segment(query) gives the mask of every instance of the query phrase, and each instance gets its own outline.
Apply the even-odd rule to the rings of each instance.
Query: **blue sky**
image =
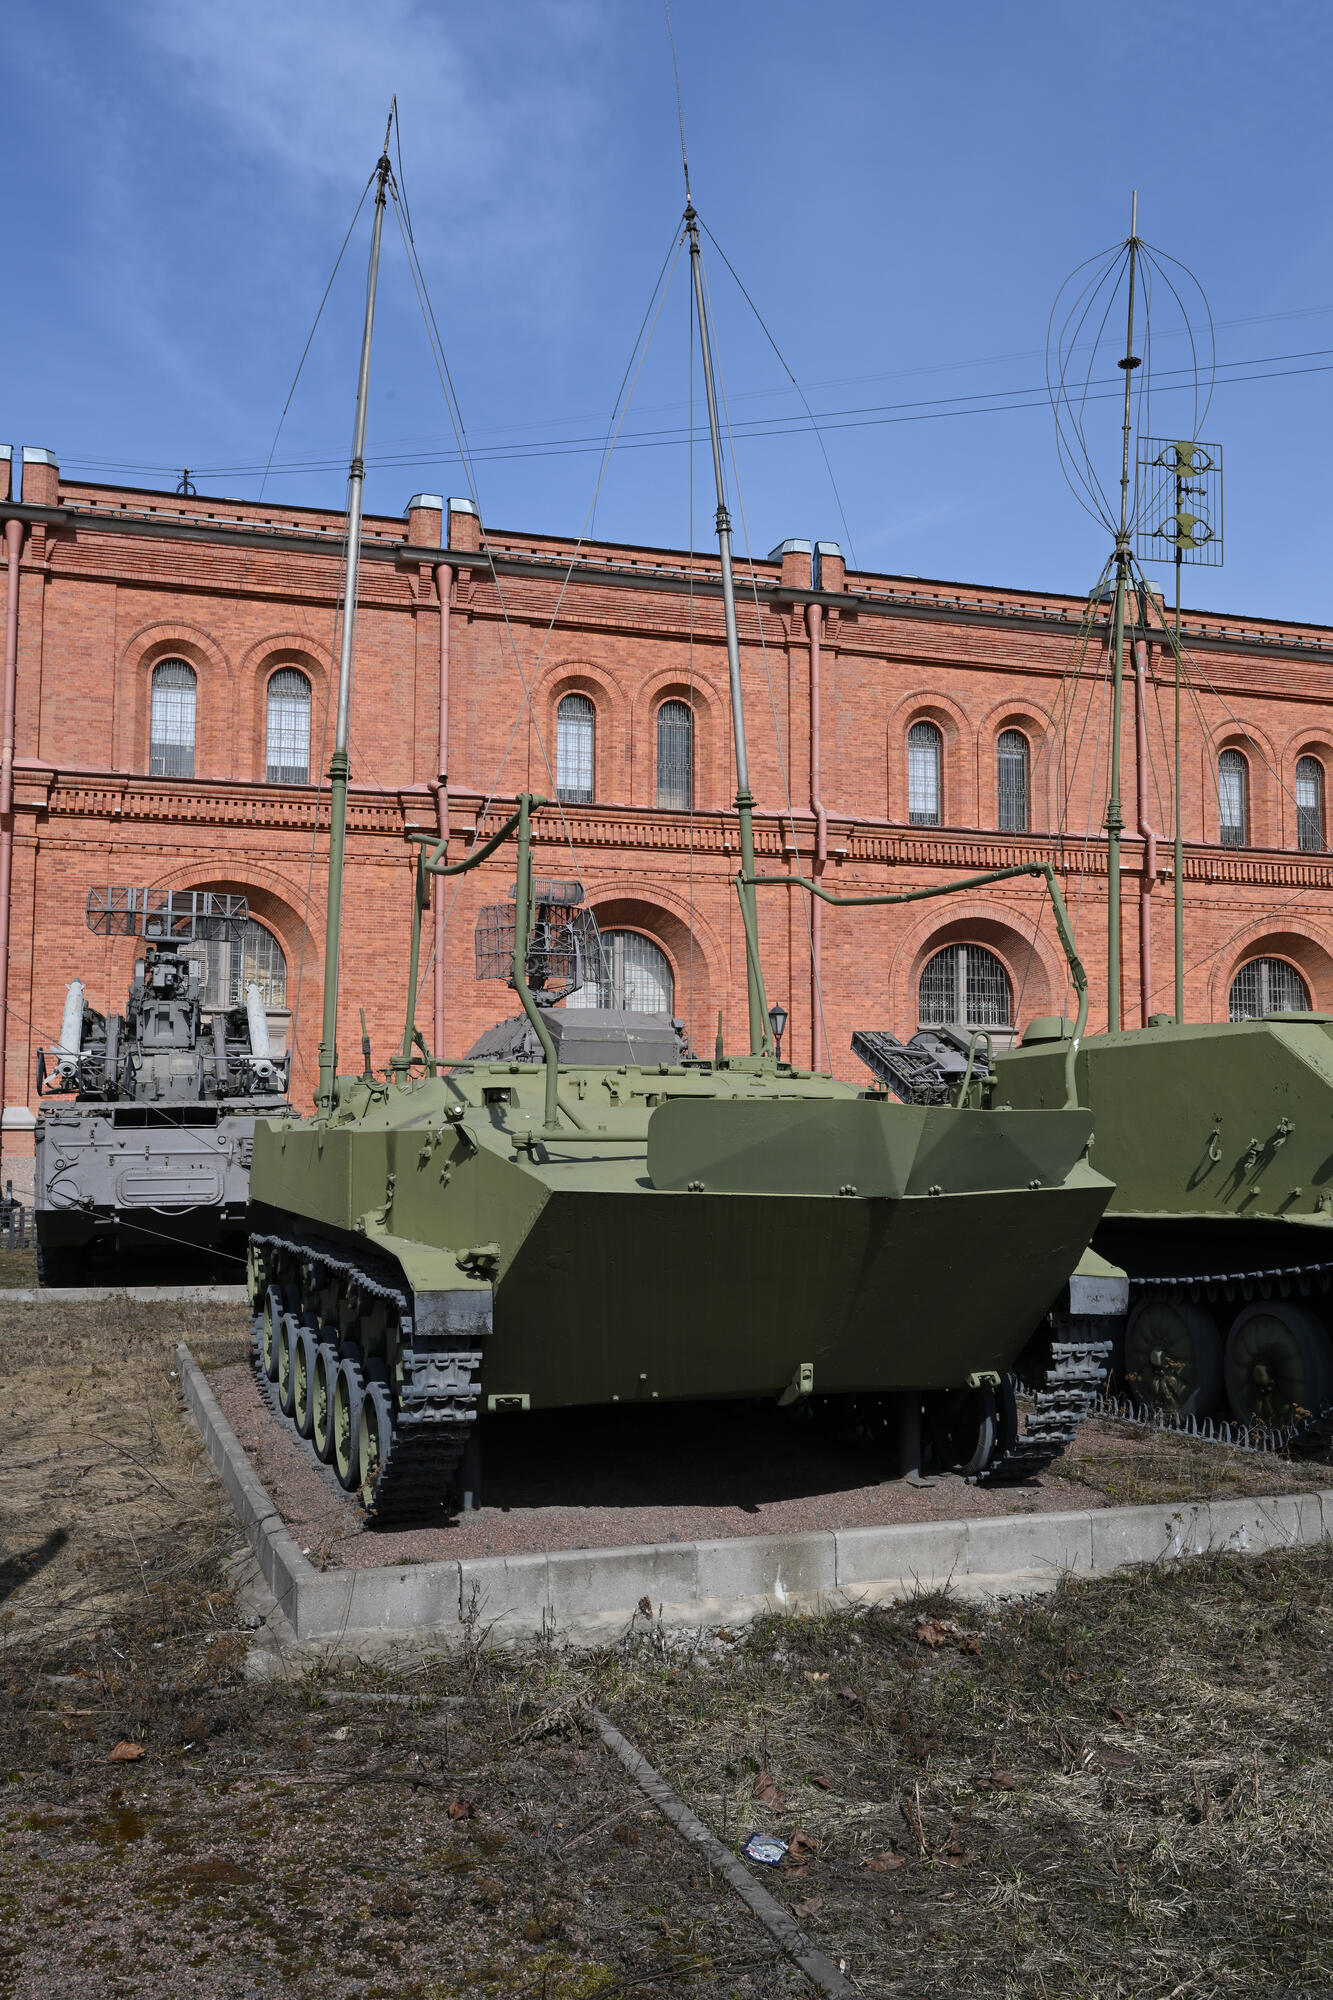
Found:
[[[1127,233],[1130,188],[1139,187],[1141,232],[1199,274],[1219,331],[1221,383],[1203,432],[1226,449],[1226,566],[1194,577],[1187,602],[1333,624],[1327,460],[1333,401],[1329,119],[1333,10],[1319,0],[1219,1],[1209,9],[960,1],[946,8],[852,1],[821,11],[779,0],[674,0],[695,199],[826,427],[821,448],[771,349],[714,252],[710,273],[725,386],[735,423],[771,431],[737,440],[745,526],[758,553],[790,534],[851,541],[863,567],[1081,591],[1102,567],[1108,539],[1063,483],[1043,391],[1047,315],[1069,270]],[[71,473],[169,487],[179,465],[208,468],[199,489],[252,498],[319,299],[398,94],[406,191],[492,526],[576,532],[590,516],[600,438],[682,206],[670,49],[658,0],[512,0],[483,9],[440,0],[137,1],[132,5],[7,0],[1,154],[17,217],[6,234],[0,439],[51,446]],[[664,303],[597,506],[598,534],[679,546],[690,529],[688,312],[683,263]],[[369,505],[398,513],[413,490],[466,491],[399,244],[388,232],[370,432]],[[366,241],[363,218],[284,425],[267,491],[277,500],[341,504]],[[704,454],[695,450],[694,535],[707,545],[712,513]],[[1114,476],[1113,402],[1098,405],[1099,471]],[[1153,351],[1159,372],[1184,351],[1165,316]],[[1161,396],[1154,423],[1174,435],[1188,399]]]

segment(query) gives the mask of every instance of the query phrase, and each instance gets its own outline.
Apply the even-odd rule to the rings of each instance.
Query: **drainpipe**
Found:
[[[1151,896],[1158,878],[1157,849],[1158,834],[1147,820],[1148,790],[1148,749],[1146,671],[1147,643],[1141,638],[1134,641],[1133,653],[1136,694],[1137,829],[1144,843],[1139,910],[1139,963],[1142,1025],[1147,1026],[1152,1008],[1153,979],[1152,975]]]
[[[5,1066],[7,1047],[8,979],[13,839],[13,780],[19,608],[20,558],[24,532],[22,521],[12,518],[6,521],[7,585],[2,719],[0,723],[0,1110],[5,1102]]]
[[[433,566],[440,607],[438,779],[431,787],[435,794],[439,837],[447,846],[450,814],[448,786],[449,730],[450,601],[454,572],[452,564],[441,562]],[[444,961],[445,887],[443,880],[437,880],[434,890],[433,1027],[433,1049],[438,1057],[445,1045],[445,965]]]
[[[823,875],[827,859],[827,814],[820,795],[822,787],[821,698],[821,642],[823,606],[812,602],[806,605],[806,621],[809,643],[810,671],[810,780],[811,804],[816,826],[814,873],[816,880]],[[822,900],[811,897],[811,1068],[819,1071],[827,1066],[827,1052],[823,1042],[820,992],[822,969]]]

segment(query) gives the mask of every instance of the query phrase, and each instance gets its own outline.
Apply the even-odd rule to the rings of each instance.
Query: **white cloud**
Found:
[[[543,312],[564,292],[559,266],[589,182],[598,118],[580,61],[597,18],[590,8],[533,4],[494,6],[483,19],[435,0],[266,0],[228,0],[223,7],[194,0],[146,0],[134,16],[138,35],[187,100],[182,112],[211,126],[219,146],[238,155],[237,164],[270,176],[275,209],[286,217],[348,213],[373,164],[395,92],[402,125],[404,177],[427,269],[433,252],[458,273],[522,268]]]

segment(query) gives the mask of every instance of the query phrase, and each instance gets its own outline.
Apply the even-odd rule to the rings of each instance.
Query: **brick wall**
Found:
[[[56,1038],[66,982],[81,975],[96,1006],[123,1007],[134,945],[91,937],[83,925],[87,890],[111,882],[239,890],[285,952],[299,1102],[310,1102],[319,1025],[326,791],[266,781],[267,682],[279,667],[296,667],[311,684],[311,776],[327,770],[340,560],[337,514],[82,485],[35,460],[0,513],[21,518],[13,879],[5,1104],[31,1105],[35,1048]],[[368,518],[358,619],[340,1041],[344,1067],[358,1065],[361,1006],[380,1061],[401,1032],[411,892],[409,829],[436,825],[442,580],[449,598],[451,859],[497,824],[520,787],[554,793],[557,709],[565,694],[583,693],[595,706],[595,803],[550,808],[538,818],[539,871],[580,877],[604,926],[644,932],[664,951],[696,1047],[712,1049],[719,1011],[730,1049],[746,1039],[726,664],[716,558],[496,531],[418,495],[403,519]],[[1092,980],[1094,1025],[1106,1020],[1105,628],[1081,637],[1082,604],[1056,595],[846,573],[836,549],[824,544],[814,590],[809,543],[795,542],[737,575],[742,660],[760,864],[771,873],[814,868],[807,604],[822,603],[822,799],[830,817],[825,884],[843,893],[902,892],[1020,861],[1055,861]],[[1326,854],[1297,852],[1293,773],[1302,753],[1333,767],[1333,634],[1318,628],[1189,613],[1185,640],[1207,692],[1186,702],[1182,731],[1190,1016],[1223,1019],[1237,966],[1262,951],[1295,963],[1315,1005],[1333,1006],[1333,869]],[[833,1068],[857,1075],[847,1042],[858,1025],[913,1031],[922,966],[945,943],[983,944],[1003,961],[1019,1019],[1066,1008],[1064,966],[1039,882],[1022,879],[954,898],[823,916],[822,1005]],[[513,850],[441,892],[447,907],[444,1050],[455,1055],[515,1004],[506,987],[474,981],[471,932],[479,905],[506,897]],[[786,1054],[807,1063],[815,1046],[808,899],[779,889],[760,894],[761,947],[769,995],[789,1008]],[[197,675],[194,777],[149,775],[152,669],[166,658],[185,659]],[[1121,1002],[1128,1024],[1141,1018],[1138,932],[1142,871],[1132,677],[1127,679],[1122,741],[1125,817]],[[658,810],[655,718],[664,699],[687,700],[695,715],[695,810]],[[1158,860],[1169,871],[1170,660],[1155,646],[1148,657],[1149,817],[1164,837]],[[940,825],[908,824],[906,732],[918,720],[933,722],[942,744]],[[997,831],[996,740],[1014,727],[1030,744],[1030,831]],[[1240,746],[1249,772],[1249,845],[1219,846],[1216,757]],[[1154,1011],[1171,1007],[1171,884],[1164,876],[1153,895]],[[418,1018],[433,1039],[432,977],[426,976]]]

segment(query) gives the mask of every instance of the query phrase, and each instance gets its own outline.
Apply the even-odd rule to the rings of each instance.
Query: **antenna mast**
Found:
[[[391,108],[383,152],[379,160],[346,509],[347,554],[340,650],[335,744],[330,770],[331,787],[328,891],[325,942],[322,1028],[319,1056],[318,1110],[327,1117],[335,1107],[337,1048],[336,1043],[340,944],[349,768],[348,743],[356,609],[358,593],[367,412],[371,349],[383,220],[391,171],[388,147],[394,112]]]
[[[1121,790],[1121,756],[1125,615],[1130,566],[1129,495],[1133,372],[1141,363],[1133,351],[1134,317],[1138,246],[1137,227],[1137,189],[1132,196],[1126,347],[1125,355],[1118,364],[1125,374],[1119,531],[1114,556],[1116,576],[1112,629],[1112,714],[1110,764],[1110,791],[1106,815],[1108,883],[1108,1029],[1114,1033],[1121,1027],[1121,946],[1122,938],[1120,869],[1121,835],[1124,823]]]
[[[688,198],[684,216],[689,244],[693,287],[699,324],[703,371],[717,498],[716,526],[719,548],[737,780],[736,806],[740,829],[741,865],[737,885],[745,936],[750,1055],[768,1054],[772,1042],[758,950],[753,823],[754,801],[750,789],[731,552],[731,520],[726,502],[710,327],[703,276],[697,213]]]

